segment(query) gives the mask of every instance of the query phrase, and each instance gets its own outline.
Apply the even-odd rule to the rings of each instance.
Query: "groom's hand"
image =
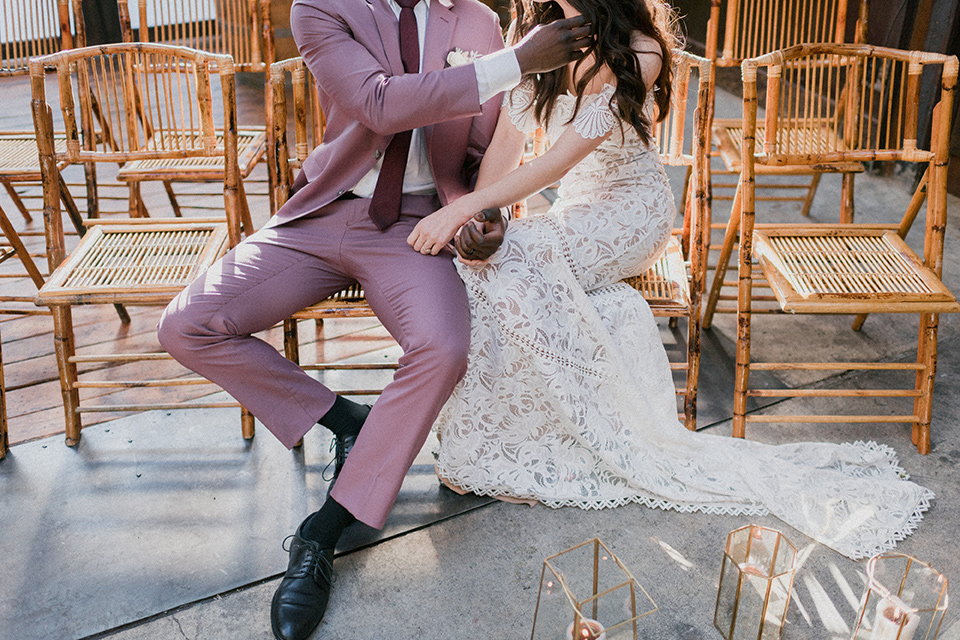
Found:
[[[582,57],[584,48],[589,45],[590,28],[582,15],[571,18],[558,20],[546,25],[539,25],[532,30],[518,43],[513,47],[522,75],[552,71]]]
[[[474,220],[463,226],[458,235],[454,237],[455,247],[462,260],[469,262],[484,261],[494,254],[502,243],[507,225],[507,220],[503,217],[500,209],[485,209],[474,216]]]

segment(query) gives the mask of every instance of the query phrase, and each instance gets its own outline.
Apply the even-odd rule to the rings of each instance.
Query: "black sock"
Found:
[[[333,405],[330,409],[318,422],[327,428],[335,435],[339,437],[357,435],[371,409],[369,405],[360,404],[347,399],[341,396],[337,396]]]
[[[306,518],[301,525],[299,533],[301,537],[318,543],[322,549],[335,547],[345,528],[356,520],[354,516],[345,508],[333,499],[329,497],[319,510]]]

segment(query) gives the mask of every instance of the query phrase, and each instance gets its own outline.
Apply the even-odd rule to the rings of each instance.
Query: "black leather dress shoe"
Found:
[[[323,618],[328,602],[334,575],[332,564],[334,548],[321,549],[318,543],[302,538],[299,531],[290,537],[289,560],[287,570],[272,600],[271,613],[272,630],[277,640],[306,640]]]
[[[354,446],[356,442],[359,432],[356,434],[341,436],[334,436],[331,445],[334,455],[333,461],[334,467],[333,474],[328,487],[327,492],[328,496],[341,472],[349,454]],[[372,407],[366,405],[367,415]]]

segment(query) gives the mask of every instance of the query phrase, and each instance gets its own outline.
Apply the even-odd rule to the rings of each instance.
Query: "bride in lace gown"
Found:
[[[667,242],[675,215],[674,200],[656,148],[648,142],[646,113],[665,113],[670,92],[668,39],[653,17],[663,11],[659,0],[558,0],[551,2],[517,0],[519,37],[536,24],[583,12],[604,36],[582,65],[525,81],[505,96],[497,133],[483,161],[477,190],[423,220],[409,239],[416,250],[442,246],[479,210],[517,202],[562,178],[558,199],[547,213],[511,222],[501,247],[488,261],[458,263],[473,308],[469,369],[436,421],[440,443],[437,470],[444,482],[456,490],[559,507],[606,508],[633,502],[659,508],[720,514],[771,515],[855,560],[890,548],[915,529],[934,494],[907,480],[891,448],[876,443],[771,445],[688,431],[678,420],[672,376],[655,319],[641,294],[619,281],[647,271]],[[544,155],[517,168],[524,140],[541,123],[552,146]]]

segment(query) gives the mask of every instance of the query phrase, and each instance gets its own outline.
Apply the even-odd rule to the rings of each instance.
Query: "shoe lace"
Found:
[[[300,568],[305,573],[310,574],[323,579],[333,585],[336,576],[333,572],[332,562],[327,558],[325,554],[316,552],[312,548],[308,548]],[[290,535],[283,540],[282,545],[283,550],[289,553],[290,549],[290,542],[296,536]]]
[[[329,452],[334,453],[334,455],[321,472],[321,477],[323,481],[328,482],[332,481],[334,477],[337,464],[341,466],[345,462],[346,456],[340,456],[344,447],[338,447],[339,439],[335,436],[331,439]]]

